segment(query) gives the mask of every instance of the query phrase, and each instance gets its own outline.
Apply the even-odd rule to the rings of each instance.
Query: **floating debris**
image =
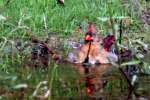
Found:
[[[0,21],[5,21],[6,19],[6,17],[2,15],[0,15]]]
[[[23,83],[24,84],[19,84],[13,87],[13,89],[18,89],[27,88],[29,86],[27,84]]]
[[[48,98],[49,94],[50,96],[50,91],[47,86],[48,85],[48,81],[43,81],[39,83],[36,88],[32,95],[32,97],[42,98],[41,99],[43,98],[44,99]]]
[[[147,9],[143,11],[141,16],[140,17],[143,23],[149,25],[150,25],[150,8],[147,8]]]

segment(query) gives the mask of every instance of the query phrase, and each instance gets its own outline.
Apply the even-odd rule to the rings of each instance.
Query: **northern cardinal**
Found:
[[[109,54],[109,52],[108,52],[102,47],[97,43],[93,42],[94,43],[91,43],[90,51],[89,52],[89,56],[88,54],[89,58],[89,63],[93,64],[98,63],[109,63],[108,59],[107,58]],[[73,52],[69,53],[68,58],[69,61],[75,63],[80,63],[84,62],[85,58],[86,60],[87,54],[89,47],[90,44],[83,44],[82,46],[74,50]]]
[[[86,33],[84,38],[85,44],[84,44],[80,47],[74,50],[73,52],[69,53],[68,58],[69,61],[75,63],[81,63],[85,62],[86,57],[87,59],[87,53],[88,55],[88,63],[94,64],[99,63],[110,63],[110,61],[114,61],[114,63],[118,59],[116,55],[110,52],[109,53],[110,48],[115,41],[115,39],[113,35],[107,36],[105,39],[104,37],[103,44],[104,42],[103,46],[104,47],[100,46],[100,41],[102,40],[101,38],[96,36],[95,31],[96,31],[95,26],[93,23],[90,23],[88,27],[87,33]]]

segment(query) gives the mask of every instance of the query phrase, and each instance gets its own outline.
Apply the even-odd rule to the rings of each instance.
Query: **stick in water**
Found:
[[[84,63],[88,63],[89,61],[89,56],[91,45],[91,41],[90,41],[88,50],[87,55],[83,63],[84,65]]]

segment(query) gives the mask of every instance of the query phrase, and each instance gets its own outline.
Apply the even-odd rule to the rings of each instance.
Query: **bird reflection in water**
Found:
[[[108,70],[112,69],[112,65],[111,64],[107,64],[91,65],[81,65],[77,64],[73,66],[75,70],[77,70],[81,76],[82,77],[80,81],[80,82],[84,81],[85,83],[85,91],[88,96],[91,96],[98,92],[101,92],[103,88],[105,85],[106,81],[103,77],[103,76]]]

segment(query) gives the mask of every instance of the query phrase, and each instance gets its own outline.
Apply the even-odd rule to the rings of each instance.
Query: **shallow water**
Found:
[[[83,95],[83,98],[89,98],[89,99],[93,98],[97,100],[97,99],[108,100],[126,100],[126,99],[129,94],[128,95],[129,90],[128,88],[128,84],[125,79],[122,75],[118,70],[115,66],[114,68],[111,64],[105,64],[90,66],[85,66],[81,64],[70,64],[67,66],[71,67],[76,70],[77,74],[79,75],[79,79],[76,79],[80,82],[78,83],[84,83],[84,87],[82,88],[82,92],[80,96],[78,98],[80,98],[81,99]],[[150,85],[150,76],[137,76],[139,77],[138,80],[135,85],[135,89],[133,93],[132,98],[137,99],[141,98],[146,100],[150,99],[149,98],[150,93],[148,88]],[[90,84],[93,88],[89,93],[86,89],[89,85],[90,88]],[[72,98],[77,98],[75,97],[73,96]],[[61,66],[63,66],[62,63]],[[66,66],[65,63],[64,66]],[[134,95],[135,93],[136,95],[136,96]]]
[[[54,83],[53,81],[52,90],[52,98],[57,99],[59,100],[60,98],[65,100],[68,99],[75,99],[75,100],[79,99],[83,100],[83,98],[87,99],[96,98],[94,99],[111,100],[126,100],[129,91],[128,89],[128,85],[126,81],[122,75],[120,73],[118,69],[109,64],[98,65],[94,66],[84,66],[81,64],[73,64],[65,62],[61,62],[57,64],[56,63],[52,62],[49,67],[46,71],[42,72],[38,69],[32,70],[34,69],[28,69],[31,71],[29,72],[24,67],[22,73],[20,70],[22,70],[19,65],[19,70],[17,66],[11,68],[14,70],[17,68],[17,72],[12,73],[17,74],[21,76],[26,76],[23,74],[27,74],[29,73],[34,76],[36,76],[30,80],[29,85],[35,81],[36,85],[35,83],[31,88],[31,89],[15,91],[11,91],[8,89],[6,84],[9,84],[9,82],[5,82],[4,87],[2,85],[2,89],[0,91],[0,99],[2,95],[9,98],[8,100],[13,97],[19,98],[23,94],[25,94],[25,96],[31,96],[33,91],[34,91],[35,87],[38,83],[39,82],[44,80],[48,80],[54,77]],[[150,84],[150,76],[146,75],[140,75],[138,80],[136,83],[135,91],[138,95],[136,99],[135,99],[134,95],[133,97],[135,100],[138,98],[145,98],[145,100],[149,100],[150,98],[150,94],[149,90]],[[92,89],[92,92],[87,92],[86,87],[90,86],[95,89]],[[53,69],[55,65],[55,64],[58,66],[55,70],[54,76],[53,75]],[[19,79],[19,83],[26,82],[26,80],[25,80]],[[6,50],[6,52],[4,53],[10,52]],[[1,63],[4,60],[0,60]],[[147,61],[148,62],[149,61],[149,57]],[[6,49],[9,47],[5,47]],[[20,78],[25,78],[23,77],[22,77]],[[46,77],[49,76],[48,78]]]
[[[65,62],[56,63],[52,62],[51,64],[50,62],[49,68],[43,71],[43,68],[41,71],[41,68],[37,69],[25,68],[21,71],[21,69],[16,69],[18,70],[17,72],[19,76],[15,80],[15,81],[5,80],[3,78],[3,83],[0,87],[1,88],[0,93],[0,97],[4,97],[7,98],[6,100],[22,98],[26,99],[30,99],[30,98],[35,90],[36,86],[42,81],[47,80],[51,83],[50,87],[52,87],[51,96],[54,100],[60,100],[60,98],[63,100],[71,100],[69,99],[78,100],[89,100],[93,99],[100,100],[98,99],[105,100],[126,100],[127,97],[129,92],[128,87],[128,85],[125,79],[122,75],[117,68],[109,64],[104,64],[93,66],[84,66],[81,64],[73,64]],[[136,83],[135,90],[133,94],[138,94],[138,96],[136,97],[133,95],[133,100],[137,100],[137,98],[146,98],[148,98],[144,100],[149,100],[150,92],[149,93],[150,81],[150,76],[145,75],[141,75]],[[19,81],[17,84],[26,82],[29,87],[25,89],[16,89],[18,90],[13,89],[9,89],[8,86],[12,86],[9,84],[13,81],[16,87],[16,81]],[[92,91],[88,91],[86,87],[90,87]],[[45,85],[48,86],[49,88],[49,85]],[[30,79],[25,79],[28,78]]]

